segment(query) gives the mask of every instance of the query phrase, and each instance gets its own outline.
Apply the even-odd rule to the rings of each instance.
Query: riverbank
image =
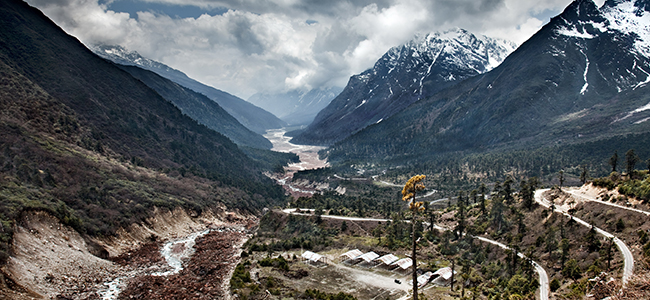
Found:
[[[290,194],[295,198],[304,197],[309,197],[330,187],[325,183],[315,183],[306,181],[294,182],[292,177],[296,172],[306,170],[328,167],[329,163],[325,160],[318,157],[318,152],[326,148],[320,146],[298,145],[290,143],[291,137],[285,136],[286,129],[276,129],[268,130],[264,136],[274,145],[271,150],[281,152],[290,153],[294,153],[299,156],[300,162],[291,164],[284,168],[284,174],[276,173],[267,173],[266,175],[282,186]]]

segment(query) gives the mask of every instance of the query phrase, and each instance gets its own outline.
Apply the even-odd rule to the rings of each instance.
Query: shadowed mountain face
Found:
[[[293,142],[306,144],[329,145],[342,139],[370,125],[378,123],[399,112],[417,100],[425,98],[464,79],[484,73],[496,67],[516,46],[506,41],[475,35],[461,29],[450,30],[450,31],[419,36],[406,44],[390,49],[372,68],[350,78],[348,85],[330,104],[317,115],[314,121],[305,131],[294,138]]]
[[[133,66],[137,66],[156,73],[161,76],[177,83],[182,86],[204,95],[216,102],[239,122],[250,130],[259,134],[263,134],[269,129],[276,129],[284,127],[286,123],[267,111],[231,94],[203,84],[189,77],[185,74],[166,65],[146,58],[135,52],[130,52],[119,46],[91,46],[92,50],[100,56],[119,64]]]
[[[143,221],[156,208],[183,208],[197,212],[207,209],[223,209],[223,204],[253,211],[279,202],[285,192],[261,174],[261,167],[246,155],[229,139],[184,115],[180,110],[149,87],[112,63],[95,55],[74,38],[66,34],[39,11],[20,0],[0,1],[0,192],[0,219],[3,228],[10,228],[25,210],[46,210],[82,233],[94,235],[110,235],[120,227]],[[0,264],[5,259],[11,239],[11,231],[3,229],[0,233]]]
[[[272,146],[271,142],[259,134],[253,132],[242,125],[215,102],[203,95],[193,91],[167,79],[162,77],[155,73],[135,66],[121,66],[120,68],[126,71],[133,76],[141,81],[178,107],[182,112],[204,125],[226,136],[234,142],[239,145],[262,149],[270,149]]]
[[[381,159],[401,157],[429,156],[459,150],[479,151],[503,147],[534,147],[556,143],[578,143],[621,134],[647,132],[650,128],[647,121],[650,117],[648,85],[650,78],[649,44],[650,28],[641,20],[649,15],[645,1],[609,1],[599,9],[591,0],[581,0],[574,2],[508,57],[500,66],[485,74],[474,77],[416,103],[387,120],[368,128],[332,147],[329,152],[330,159],[336,161],[352,159]]]

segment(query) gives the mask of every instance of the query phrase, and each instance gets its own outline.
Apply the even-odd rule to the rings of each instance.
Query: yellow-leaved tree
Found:
[[[413,273],[412,277],[413,279],[413,300],[417,300],[418,296],[417,289],[418,289],[417,276],[416,246],[416,234],[415,229],[416,215],[420,212],[424,211],[425,207],[423,202],[415,202],[417,192],[424,190],[425,186],[421,182],[427,177],[424,175],[415,175],[408,180],[402,191],[402,201],[410,201],[409,208],[412,213],[411,223],[412,229],[412,251]]]

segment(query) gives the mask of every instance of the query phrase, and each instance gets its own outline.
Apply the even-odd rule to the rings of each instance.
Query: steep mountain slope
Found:
[[[287,124],[267,111],[233,95],[206,85],[188,77],[187,75],[164,64],[145,58],[136,52],[130,52],[122,47],[118,46],[109,46],[101,45],[99,46],[91,46],[91,50],[100,56],[119,64],[137,66],[156,73],[183,86],[206,96],[216,102],[243,125],[252,131],[263,135],[269,129],[274,129],[281,128]]]
[[[331,102],[343,89],[334,86],[329,88],[317,88],[306,92],[299,90],[295,90],[281,94],[269,94],[259,93],[250,97],[248,101],[271,112],[290,125],[308,125],[314,120],[315,116]]]
[[[282,189],[261,173],[261,168],[227,138],[182,114],[179,109],[141,82],[109,62],[95,55],[74,38],[66,34],[39,11],[18,0],[0,1],[0,138],[0,263],[6,259],[13,223],[25,212],[31,210],[46,210],[83,234],[98,235],[112,235],[119,227],[142,221],[152,214],[153,210],[179,207],[199,213],[205,209],[222,209],[223,205],[254,211],[279,202],[283,195]]]
[[[173,103],[185,114],[212,129],[226,136],[237,144],[262,149],[269,149],[273,146],[270,141],[258,134],[251,131],[242,125],[215,102],[202,95],[160,76],[153,72],[134,66],[121,66],[120,68],[124,70],[147,85],[169,101]]]
[[[464,79],[484,73],[497,66],[516,47],[512,43],[483,36],[476,36],[460,28],[440,33],[433,33],[417,37],[408,43],[391,49],[370,69],[358,75],[352,76],[343,92],[318,114],[314,121],[304,132],[293,139],[293,143],[328,145],[341,140],[357,131],[386,119],[418,100],[429,96]]]
[[[650,61],[648,57],[650,25],[647,1],[607,1],[600,10],[591,0],[578,0],[569,5],[562,14],[556,17],[514,52],[498,67],[486,74],[471,78],[434,96],[416,103],[393,117],[367,129],[331,148],[330,159],[341,161],[352,159],[388,159],[431,156],[446,152],[463,150],[476,151],[506,147],[527,148],[558,143],[580,143],[622,134],[648,132],[650,125],[649,87]]]

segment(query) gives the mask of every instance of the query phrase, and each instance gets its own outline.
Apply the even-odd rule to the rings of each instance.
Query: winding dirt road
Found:
[[[623,274],[622,278],[623,286],[625,286],[633,274],[634,266],[634,260],[633,256],[631,252],[624,242],[617,237],[608,232],[605,231],[569,214],[567,206],[556,206],[555,211],[559,212],[565,215],[572,218],[578,223],[591,228],[593,226],[596,231],[600,234],[608,238],[612,238],[615,243],[623,255],[624,259],[624,263]],[[545,207],[549,208],[552,203],[543,197],[543,193],[550,189],[540,189],[535,192],[535,201],[541,205]],[[603,203],[600,200],[599,203]]]
[[[598,202],[598,203],[606,205],[615,207],[626,210],[632,211],[638,213],[645,214],[646,216],[650,216],[650,212],[633,208],[613,203],[607,201],[603,201],[599,200],[595,197],[588,195],[583,192],[580,192],[580,190],[577,190],[568,188],[564,190],[564,191],[573,195],[581,198],[588,201]]]

